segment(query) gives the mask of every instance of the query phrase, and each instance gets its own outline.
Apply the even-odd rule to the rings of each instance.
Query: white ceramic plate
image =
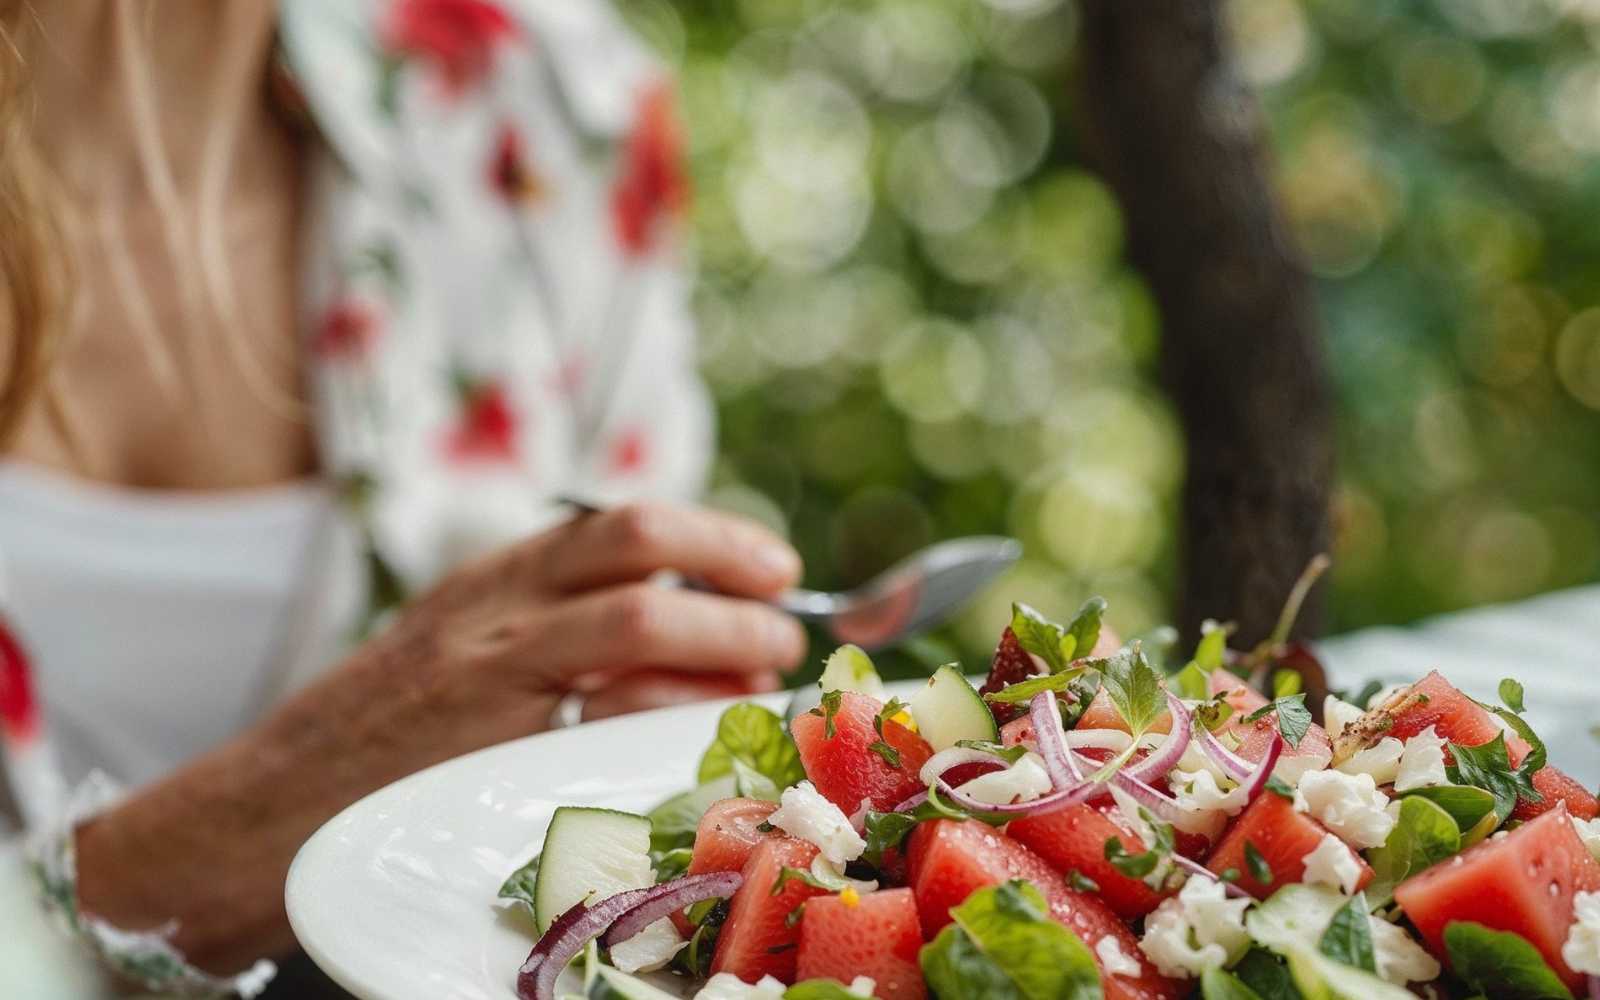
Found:
[[[525,738],[451,760],[401,780],[361,800],[331,820],[300,849],[285,886],[288,915],[298,939],[315,962],[347,990],[367,1000],[514,1000],[515,975],[536,937],[530,917],[495,900],[498,888],[510,873],[539,850],[552,812],[559,805],[593,805],[642,812],[692,783],[699,757],[713,737],[716,719],[731,700],[655,711]],[[756,700],[781,713],[788,695],[775,695]],[[904,698],[916,685],[889,685]]]

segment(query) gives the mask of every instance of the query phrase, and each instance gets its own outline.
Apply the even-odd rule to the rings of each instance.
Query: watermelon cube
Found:
[[[1447,958],[1443,945],[1444,929],[1453,921],[1469,921],[1521,936],[1539,950],[1549,965],[1575,990],[1584,978],[1562,962],[1561,949],[1573,920],[1575,893],[1600,891],[1600,868],[1579,838],[1563,805],[1557,807],[1501,836],[1493,837],[1400,883],[1395,892],[1396,901],[1438,957]]]
[[[1123,825],[1114,807],[1103,802],[1084,804],[1041,815],[1017,819],[1007,826],[1007,835],[1034,852],[1059,871],[1068,873],[1075,870],[1097,883],[1099,896],[1119,917],[1130,920],[1147,914],[1158,905],[1163,896],[1142,880],[1124,875],[1105,858],[1105,845],[1108,839],[1116,838],[1128,854],[1140,854],[1147,848],[1138,835]]]
[[[1136,937],[1108,906],[1092,893],[1078,892],[1068,887],[1065,877],[1036,854],[1010,838],[977,821],[956,822],[941,820],[922,824],[911,836],[908,859],[911,882],[925,935],[930,938],[951,921],[950,909],[963,903],[972,892],[1016,877],[1031,882],[1049,903],[1052,916],[1079,937],[1092,951],[1102,938],[1112,937],[1122,953],[1140,962],[1140,974],[1132,976],[1102,973],[1105,1000],[1175,1000],[1184,993],[1176,982],[1160,975],[1139,950]]]
[[[780,891],[773,893],[784,867],[806,869],[818,852],[817,847],[799,840],[778,836],[757,843],[742,871],[744,881],[729,902],[729,912],[718,936],[710,973],[728,972],[751,984],[768,974],[788,984],[795,981],[799,926],[789,920],[790,914],[809,899],[825,893],[796,878],[786,881]]]
[[[692,875],[713,872],[741,871],[755,847],[762,840],[777,835],[774,831],[763,832],[759,828],[777,808],[777,803],[755,799],[735,797],[718,801],[710,806],[698,824],[691,861],[686,873]]]
[[[870,801],[874,809],[889,810],[925,788],[918,773],[933,752],[927,741],[895,721],[883,721],[881,740],[898,753],[898,764],[893,764],[883,755],[868,748],[880,739],[874,723],[883,704],[869,696],[843,691],[838,711],[833,716],[833,736],[827,735],[827,722],[820,714],[801,714],[790,725],[807,776],[820,793],[848,815],[855,814],[863,801]]]
[[[1302,881],[1305,873],[1304,857],[1317,848],[1329,830],[1309,815],[1295,811],[1291,801],[1269,790],[1259,795],[1226,829],[1206,863],[1208,869],[1219,875],[1231,869],[1238,873],[1238,885],[1259,899],[1264,899],[1282,885]],[[1272,880],[1264,882],[1255,877],[1246,856],[1246,844],[1252,845],[1271,869]],[[1350,851],[1361,869],[1357,887],[1365,887],[1375,874],[1356,851]]]
[[[859,975],[870,976],[875,982],[874,996],[888,1000],[923,1000],[927,993],[918,957],[923,941],[915,899],[909,887],[871,892],[861,896],[839,895],[819,896],[807,902],[801,922],[796,976],[799,981],[817,978],[832,979],[846,985]]]

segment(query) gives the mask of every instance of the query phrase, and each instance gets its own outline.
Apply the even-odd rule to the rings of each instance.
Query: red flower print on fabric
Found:
[[[354,362],[367,358],[381,333],[381,319],[375,307],[358,299],[347,298],[335,301],[324,313],[312,340],[313,355],[325,361]]]
[[[538,199],[543,192],[543,185],[529,162],[521,135],[514,126],[507,124],[500,128],[489,165],[488,178],[492,190],[505,201],[514,205],[527,203]]]
[[[0,617],[0,731],[9,741],[20,743],[31,741],[37,733],[39,721],[38,708],[29,664],[20,642],[10,630],[4,619]]]
[[[446,453],[457,462],[497,462],[514,460],[517,456],[518,415],[510,400],[505,385],[496,379],[474,380],[458,376],[457,385],[460,407],[455,425],[449,429],[446,440]]]
[[[482,82],[492,69],[496,47],[500,41],[517,34],[516,25],[502,7],[487,0],[395,0],[379,33],[386,47],[396,54],[416,57],[430,64],[438,74],[448,95],[457,96]]]
[[[670,87],[662,81],[641,94],[633,129],[626,142],[620,170],[612,191],[613,220],[619,245],[630,255],[644,255],[655,245],[663,218],[681,209],[688,200],[689,183],[683,164],[682,133],[676,118]]]
[[[642,428],[632,427],[623,431],[610,445],[609,464],[612,473],[618,475],[628,475],[641,472],[647,464],[650,454],[648,435]]]

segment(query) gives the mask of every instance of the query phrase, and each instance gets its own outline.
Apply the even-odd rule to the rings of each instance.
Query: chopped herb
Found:
[[[1217,877],[1219,881],[1226,883],[1233,883],[1238,881],[1241,876],[1239,869],[1230,867],[1223,870]]]
[[[1172,826],[1159,820],[1141,807],[1139,811],[1141,817],[1153,832],[1153,842],[1149,849],[1137,855],[1128,853],[1118,837],[1108,837],[1103,846],[1104,857],[1122,873],[1132,878],[1144,878],[1154,872],[1161,861],[1172,853],[1175,843],[1174,831]]]
[[[905,710],[908,706],[897,697],[892,697],[877,714],[874,719],[874,728],[881,739],[883,735],[884,723]]]
[[[836,725],[834,719],[841,707],[842,701],[842,691],[831,691],[824,693],[821,697],[821,703],[818,707],[811,709],[809,714],[825,718],[825,739],[832,739],[836,734]]]
[[[1285,742],[1292,748],[1297,748],[1308,730],[1312,721],[1310,713],[1306,707],[1304,693],[1277,698],[1246,716],[1245,721],[1254,722],[1272,713],[1276,713],[1278,728]]]
[[[1519,799],[1537,803],[1544,797],[1532,785],[1532,771],[1527,768],[1528,760],[1519,768],[1512,768],[1503,734],[1498,734],[1489,742],[1472,748],[1453,743],[1447,744],[1455,761],[1447,766],[1447,773],[1452,783],[1483,788],[1495,797],[1495,814],[1500,823],[1509,817]],[[1529,753],[1530,761],[1535,753]]]
[[[1021,744],[1008,747],[1000,743],[984,740],[959,740],[955,745],[962,748],[978,750],[992,755],[1009,765],[1013,765],[1027,753],[1027,747]]]
[[[1287,799],[1293,800],[1295,792],[1293,788],[1284,780],[1274,774],[1269,776],[1266,785],[1266,790]]]
[[[1100,888],[1097,882],[1085,875],[1074,867],[1067,875],[1067,881],[1070,887],[1081,892],[1098,892]]]
[[[764,821],[756,825],[757,832],[764,833],[769,833],[776,829],[776,827],[768,821]]]
[[[789,882],[798,881],[812,888],[827,891],[832,891],[832,887],[818,879],[807,870],[785,866],[780,869],[779,874],[772,887],[770,894],[774,896],[781,894]]]
[[[996,692],[989,692],[984,695],[985,700],[991,703],[1010,704],[1023,704],[1028,702],[1039,693],[1047,690],[1059,692],[1068,690],[1072,684],[1083,672],[1082,668],[1072,668],[1060,673],[1032,678],[1009,685]]]
[[[1027,604],[1015,603],[1012,608],[1011,630],[1021,648],[1043,660],[1052,674],[1066,670],[1077,650],[1077,640],[1066,628],[1045,618],[1042,614]]]
[[[1246,840],[1244,847],[1244,853],[1246,864],[1253,879],[1263,885],[1270,885],[1274,880],[1274,873],[1270,864],[1251,841]]]
[[[1364,894],[1358,891],[1334,915],[1319,942],[1319,952],[1338,962],[1373,973],[1377,971],[1367,902]]]
[[[784,925],[788,928],[794,928],[802,919],[806,903],[802,902],[788,913],[785,917]]]
[[[878,740],[868,745],[867,749],[876,754],[891,768],[899,768],[901,764],[901,757],[899,751],[883,740]]]
[[[797,942],[791,942],[773,946],[767,948],[766,953],[774,955],[781,954],[797,947]]]
[[[1502,702],[1513,711],[1520,714],[1524,711],[1524,689],[1521,683],[1512,678],[1505,678],[1500,681],[1498,687],[1498,693]]]
[[[498,893],[499,898],[516,900],[526,903],[531,909],[534,905],[534,892],[541,855],[535,855],[531,860],[511,874],[502,885]]]

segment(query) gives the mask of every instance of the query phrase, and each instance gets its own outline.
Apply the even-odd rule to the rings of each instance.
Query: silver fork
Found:
[[[795,588],[778,595],[771,604],[803,620],[819,624],[839,641],[855,643],[868,650],[884,647],[941,623],[970,601],[985,584],[1016,562],[1023,552],[1020,542],[1005,536],[970,536],[938,542],[915,552],[858,587],[841,593]],[[559,501],[584,513],[598,512],[601,508],[575,497],[562,497]]]

